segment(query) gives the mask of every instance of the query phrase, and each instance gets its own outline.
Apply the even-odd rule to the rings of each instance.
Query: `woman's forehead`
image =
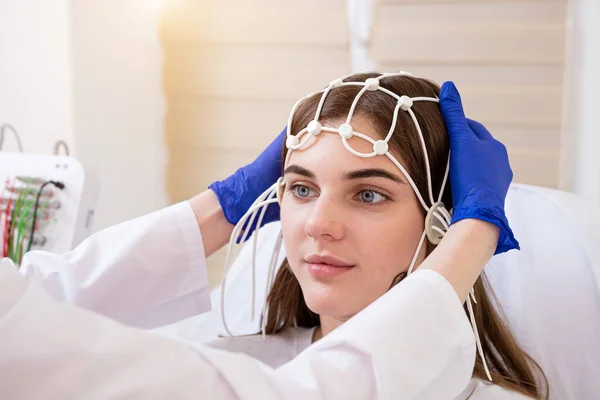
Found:
[[[386,171],[404,180],[403,174],[386,155],[381,155],[365,158],[357,156],[348,151],[337,133],[323,132],[318,136],[310,138],[302,148],[293,151],[285,168],[292,165],[301,167],[309,171],[317,178],[331,177],[335,179],[358,170],[377,169]],[[358,137],[348,139],[348,145],[358,152],[367,153],[372,149],[372,144],[365,140]],[[376,138],[367,132],[361,132],[371,137]]]

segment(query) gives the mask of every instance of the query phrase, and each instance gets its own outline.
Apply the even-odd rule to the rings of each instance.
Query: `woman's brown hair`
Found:
[[[504,319],[501,308],[483,272],[474,285],[476,303],[472,305],[483,349],[493,381],[497,385],[537,399],[547,399],[549,395],[547,380],[539,365],[521,348]],[[310,328],[320,325],[319,316],[311,311],[307,306],[299,283],[285,260],[277,274],[267,300],[268,308],[266,334],[273,334],[294,326]],[[449,144],[447,131],[437,103],[423,101],[414,103],[412,109],[420,125],[426,145],[430,164],[434,197],[439,194],[448,160]],[[390,150],[403,161],[403,165],[424,197],[427,192],[425,159],[415,126],[407,112],[399,112],[395,130],[389,142]],[[387,94],[377,91],[367,91],[362,96],[357,105],[354,117],[364,117],[371,125],[373,131],[379,132],[383,138],[390,128],[396,100]],[[319,118],[321,122],[334,123],[345,119],[361,86],[342,86],[332,90],[328,95]],[[430,97],[439,96],[439,87],[428,80],[406,76],[394,76],[381,79],[380,85],[397,94],[412,97],[426,96]],[[289,129],[295,135],[313,119],[321,97],[319,93],[308,98],[298,107]],[[477,355],[473,376],[487,380],[481,358]],[[358,74],[346,79],[345,82],[362,82],[379,74]],[[441,199],[449,210],[452,204],[450,188],[448,184]],[[429,243],[427,250],[428,254],[433,250],[434,246]]]

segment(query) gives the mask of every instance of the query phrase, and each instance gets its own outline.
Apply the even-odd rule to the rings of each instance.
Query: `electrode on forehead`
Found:
[[[322,126],[320,122],[316,120],[313,120],[309,122],[307,126],[307,131],[311,134],[316,136],[320,134],[322,130]]]
[[[353,135],[354,131],[352,126],[350,124],[346,123],[344,124],[343,124],[338,127],[338,131],[340,136],[346,139],[350,139]]]
[[[286,146],[289,150],[290,149],[293,147],[294,147],[298,146],[299,142],[299,138],[296,136],[288,136],[286,140]]]
[[[380,141],[376,141],[373,147],[374,151],[377,155],[385,155],[388,151],[389,146],[388,146],[387,142],[383,140],[378,140]]]

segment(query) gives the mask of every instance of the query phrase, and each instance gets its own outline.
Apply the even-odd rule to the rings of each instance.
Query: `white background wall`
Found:
[[[53,0],[0,0],[0,123],[10,123],[18,129],[26,151],[50,154],[57,139],[68,142],[72,155],[99,174],[102,183],[95,223],[97,229],[143,214],[166,205],[164,174],[163,126],[164,104],[162,86],[162,54],[159,36],[161,1],[133,0]],[[4,150],[17,150],[13,138],[7,137]]]
[[[51,153],[56,140],[61,139],[72,145],[74,136],[71,73],[71,63],[69,45],[69,5],[67,0],[0,0],[0,124],[10,123],[19,131],[25,150],[34,152]],[[16,150],[16,143],[9,134],[4,144],[4,150]]]
[[[568,21],[569,32],[568,45],[568,55],[565,79],[567,93],[564,104],[564,120],[561,144],[561,188],[579,193],[592,201],[600,202],[600,56],[599,48],[600,36],[600,0],[574,0],[570,2]]]
[[[157,209],[166,205],[165,183],[164,118],[165,109],[162,86],[162,52],[159,37],[159,32],[161,9],[158,1],[136,0],[70,0],[71,42],[72,46],[75,117],[75,139],[76,155],[81,161],[94,168],[101,176],[101,192],[96,214],[95,228],[98,229]]]

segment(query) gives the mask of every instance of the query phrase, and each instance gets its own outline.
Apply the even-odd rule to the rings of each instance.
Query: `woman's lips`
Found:
[[[335,266],[328,264],[317,264],[307,263],[307,270],[313,277],[318,278],[329,278],[337,276],[342,274],[348,271],[354,267],[350,266]]]
[[[337,276],[351,269],[354,265],[351,264],[329,255],[311,254],[304,259],[307,265],[308,272],[315,278],[329,278]]]

